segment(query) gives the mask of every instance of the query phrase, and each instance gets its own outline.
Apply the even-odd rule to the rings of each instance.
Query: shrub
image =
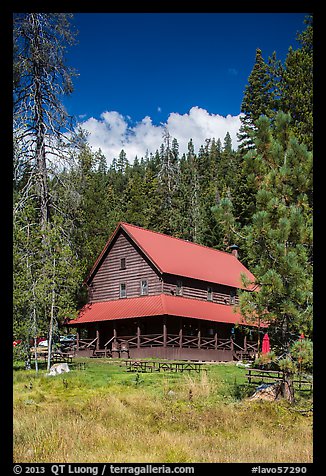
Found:
[[[300,371],[305,370],[311,373],[313,366],[313,344],[311,340],[306,338],[295,341],[290,348],[290,354],[292,358],[295,362],[297,366]]]

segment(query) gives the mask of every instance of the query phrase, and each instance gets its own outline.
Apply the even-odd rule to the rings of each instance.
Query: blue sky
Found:
[[[304,20],[306,13],[79,13],[75,13],[73,23],[79,32],[77,45],[69,48],[67,63],[78,70],[79,77],[74,80],[75,90],[65,103],[69,113],[77,116],[89,131],[92,145],[105,151],[109,161],[123,147],[133,161],[133,155],[143,154],[144,150],[136,146],[150,134],[156,139],[147,143],[147,149],[154,147],[162,132],[162,125],[170,126],[177,136],[180,130],[186,143],[187,130],[200,141],[206,129],[208,134],[222,135],[229,125],[235,138],[236,123],[230,119],[220,131],[217,125],[217,119],[222,126],[223,117],[239,115],[244,89],[255,60],[256,47],[261,49],[266,61],[275,49],[278,58],[284,61],[289,47],[297,48],[296,34],[305,29]],[[197,134],[196,123],[202,132]]]

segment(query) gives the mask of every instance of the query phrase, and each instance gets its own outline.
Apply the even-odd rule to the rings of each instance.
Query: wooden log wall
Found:
[[[181,278],[169,275],[163,277],[163,292],[166,294],[177,295],[177,281],[182,281],[182,294],[178,294],[186,298],[193,298],[207,301],[207,288],[211,286],[213,293],[213,297],[212,302],[230,305],[231,303],[231,292],[236,288],[230,288],[232,287],[216,284],[211,284],[188,278]],[[238,296],[235,296],[234,300],[234,304],[238,304],[239,300]]]
[[[232,303],[232,293],[236,291],[234,288],[228,286],[208,283],[194,279],[170,275],[164,275],[162,278],[151,262],[138,248],[132,241],[127,234],[122,231],[116,238],[94,276],[88,289],[89,293],[89,302],[98,302],[117,299],[120,299],[120,284],[125,283],[126,287],[126,298],[141,296],[141,280],[148,280],[148,295],[155,295],[163,293],[173,295],[177,295],[177,282],[182,281],[182,290],[180,295],[187,298],[192,298],[207,301],[207,288],[212,287],[212,302],[228,305],[233,304],[238,304],[238,297],[236,294]],[[121,259],[125,259],[125,269],[121,269]]]
[[[162,282],[159,275],[150,263],[136,248],[127,235],[122,232],[116,239],[95,275],[89,287],[89,302],[98,302],[120,298],[120,283],[126,283],[126,296],[127,298],[140,296],[140,292],[141,280],[145,279],[148,280],[148,295],[156,295],[162,293]],[[126,269],[120,268],[122,258],[125,258]]]

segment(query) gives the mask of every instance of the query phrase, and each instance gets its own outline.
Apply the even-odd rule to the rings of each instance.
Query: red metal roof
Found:
[[[221,251],[191,242],[152,231],[141,228],[137,226],[121,222],[116,229],[102,251],[90,273],[86,281],[88,282],[92,276],[110,244],[120,229],[122,228],[158,269],[162,273],[170,274],[233,287],[244,289],[241,278],[241,273],[245,274],[252,283],[255,281],[253,274],[231,253]],[[254,284],[245,289],[254,290]]]
[[[253,325],[245,323],[240,313],[236,313],[233,306],[219,304],[211,302],[161,294],[154,296],[145,296],[134,298],[121,299],[87,304],[80,312],[79,317],[75,320],[68,321],[72,325],[94,322],[131,318],[168,315],[207,320],[217,322],[225,323]]]

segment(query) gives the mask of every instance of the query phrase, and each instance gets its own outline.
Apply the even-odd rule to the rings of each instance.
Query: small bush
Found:
[[[277,370],[277,364],[275,360],[276,358],[275,354],[272,350],[271,352],[265,354],[261,354],[258,358],[256,358],[253,364],[253,367],[259,368],[267,370]]]
[[[310,339],[301,339],[294,342],[290,348],[290,354],[292,358],[296,363],[297,366],[300,371],[305,371],[312,372],[313,364],[313,343]]]

